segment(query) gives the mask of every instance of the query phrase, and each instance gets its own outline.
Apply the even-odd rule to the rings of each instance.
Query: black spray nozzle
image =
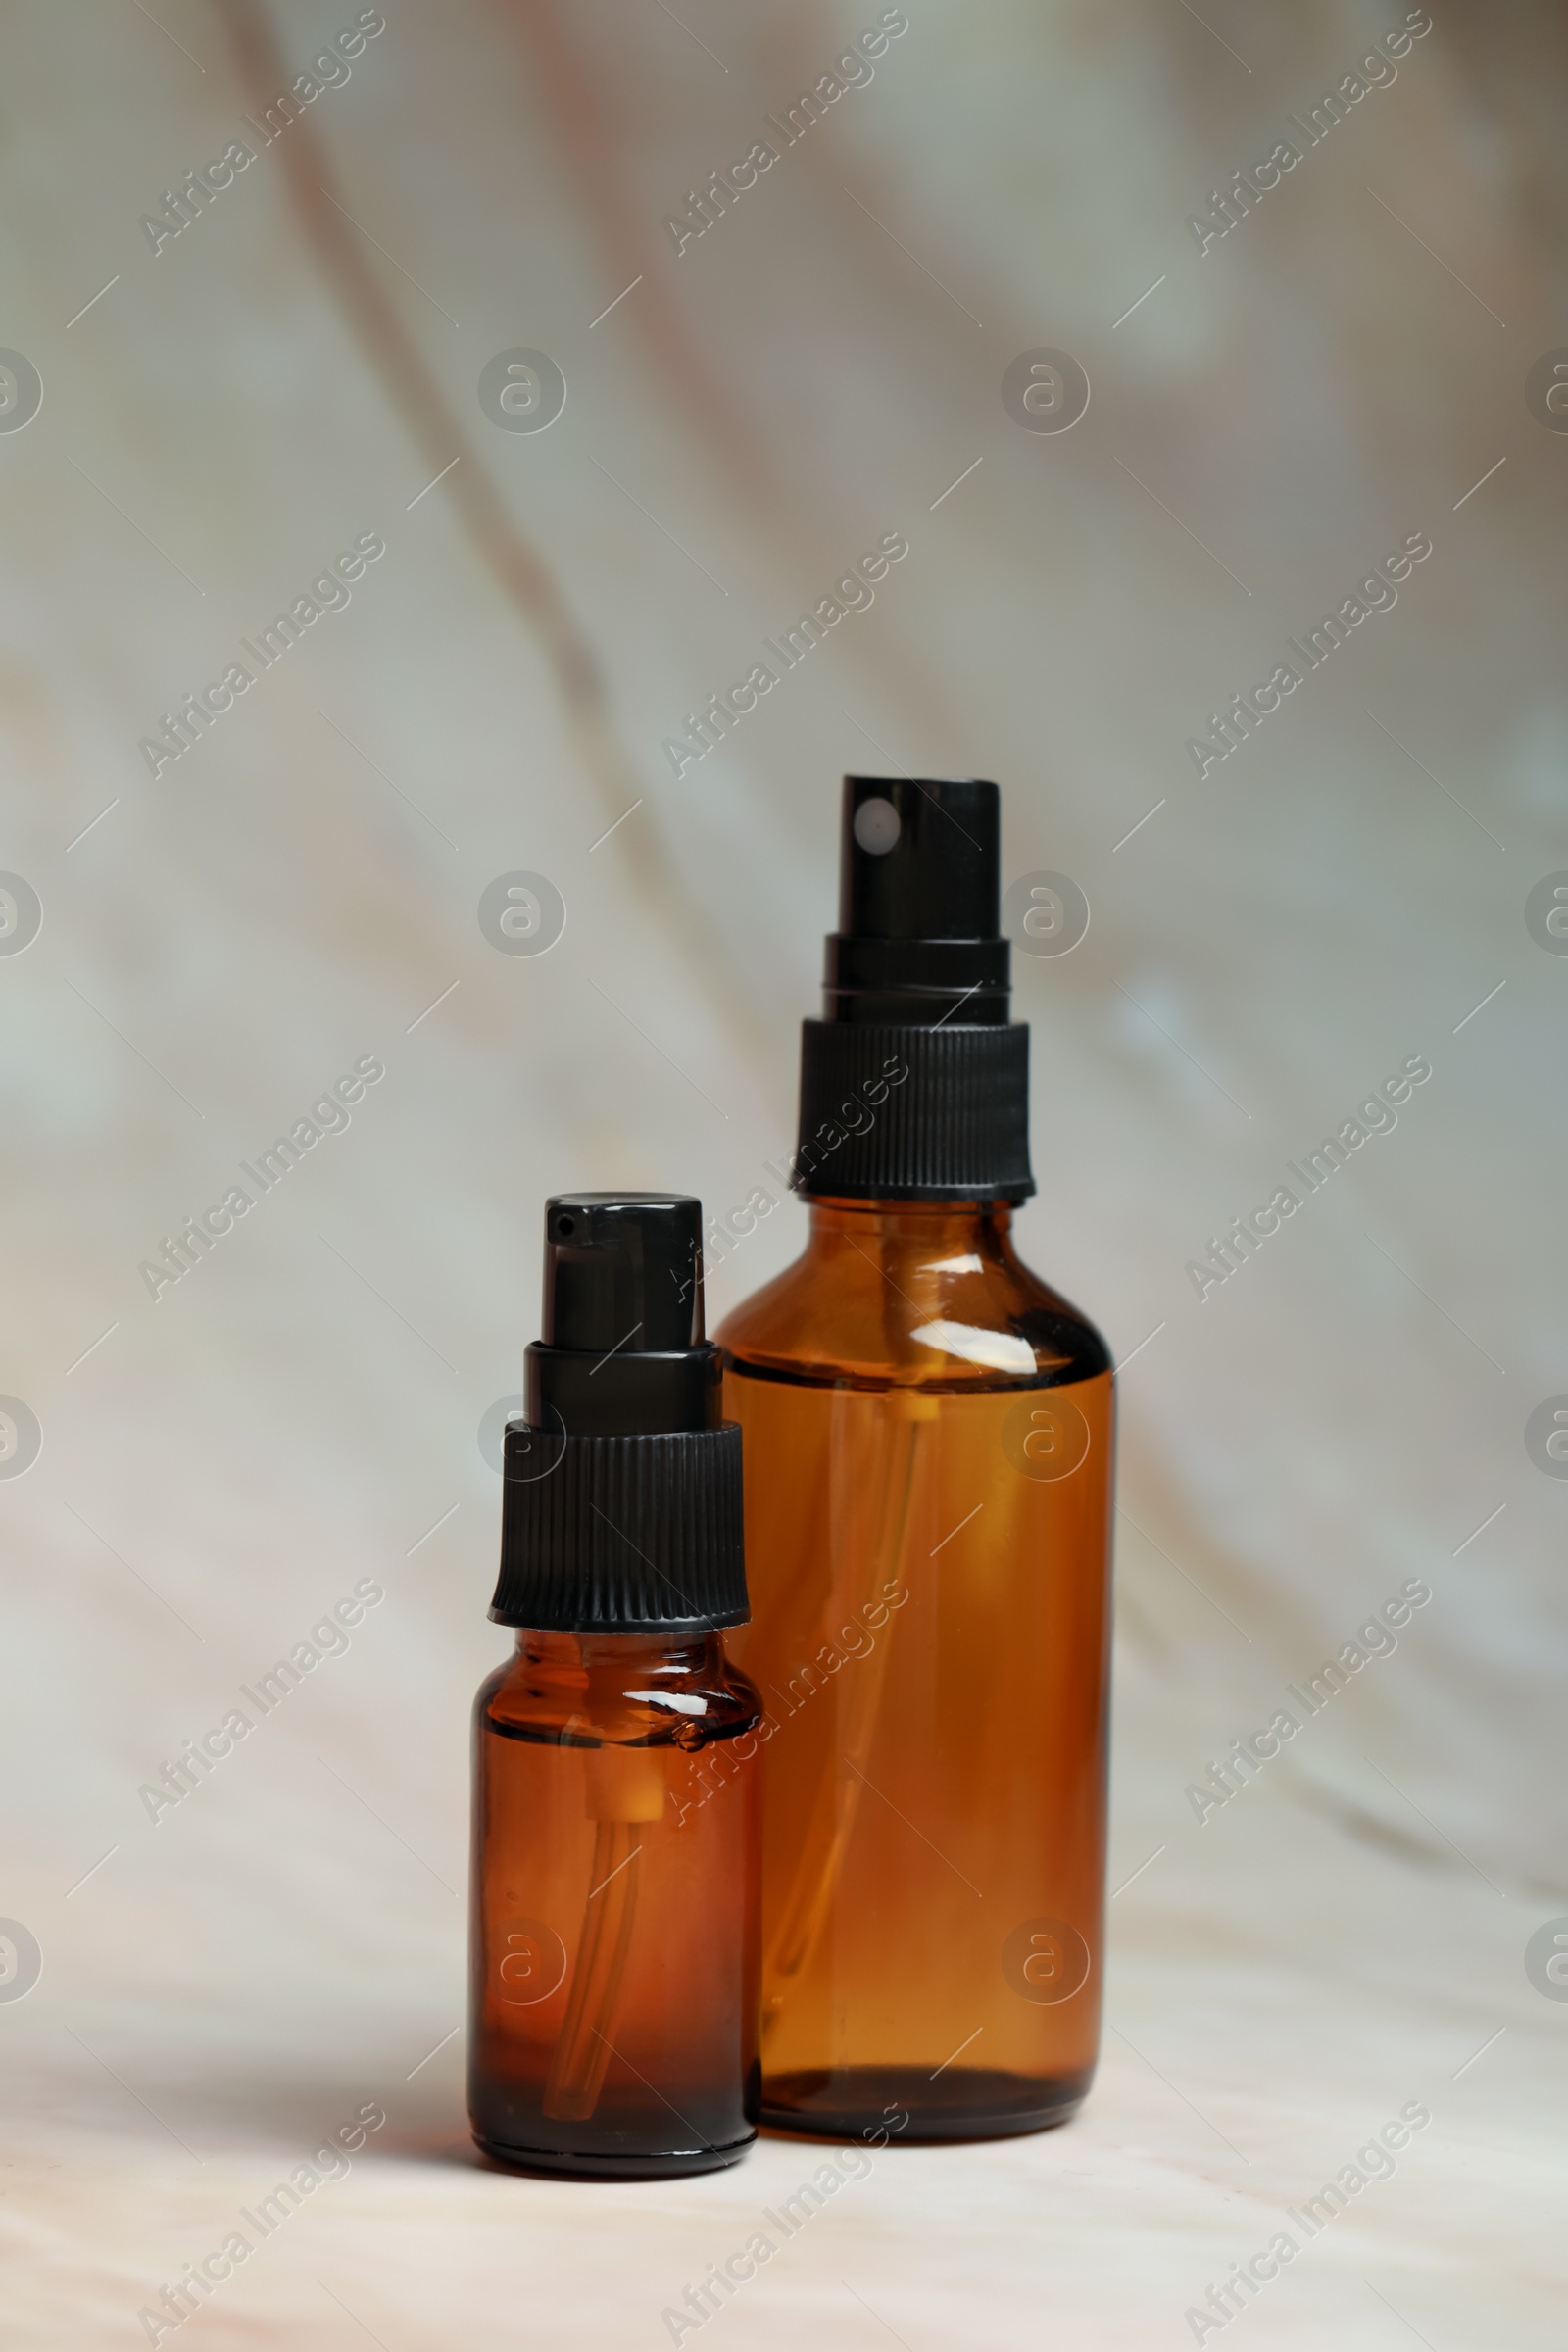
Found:
[[[636,1353],[680,1351],[704,1342],[701,1275],[702,1210],[697,1198],[673,1195],[590,1193],[554,1198],[547,1202],[541,1339],[547,1346],[601,1352],[614,1348]]]
[[[718,1351],[705,1340],[702,1280],[702,1209],[696,1198],[676,1195],[589,1193],[553,1198],[546,1204],[541,1340],[526,1349],[527,1420],[536,1428],[579,1436],[656,1434],[715,1426],[718,1420]]]
[[[525,1417],[506,1425],[501,1569],[490,1615],[508,1626],[575,1632],[681,1631],[692,1635],[746,1622],[740,1428],[721,1421],[719,1350],[704,1338],[701,1203],[679,1195],[589,1193],[553,1198],[546,1203],[542,1338],[525,1349]]]
[[[1000,792],[990,781],[846,777],[843,798],[839,929],[826,943],[824,1017],[830,1020],[934,1026],[947,1020],[997,1025],[1008,1019],[1009,950],[1000,931]]]

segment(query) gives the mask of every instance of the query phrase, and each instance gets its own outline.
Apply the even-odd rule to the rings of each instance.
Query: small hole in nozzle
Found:
[[[853,825],[855,840],[862,850],[873,856],[884,856],[898,843],[902,828],[900,814],[890,800],[880,796],[862,801],[857,810]]]
[[[557,1219],[556,1233],[558,1239],[568,1238],[575,1232],[575,1220],[569,1215],[563,1215]]]

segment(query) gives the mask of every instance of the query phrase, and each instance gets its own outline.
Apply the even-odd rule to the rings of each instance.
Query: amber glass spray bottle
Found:
[[[491,1618],[518,1630],[514,1655],[482,1684],[475,1706],[468,2109],[478,2144],[500,2162],[556,2174],[632,2178],[699,2173],[735,2162],[756,2138],[760,1759],[753,1738],[762,1712],[752,1685],[726,1661],[720,1629],[745,1622],[740,1430],[721,1422],[717,1349],[703,1337],[700,1202],[685,1197],[583,1194],[547,1202],[543,1340],[526,1349],[526,1415],[506,1428],[502,1563]],[[693,1802],[693,1769],[725,1756]]]
[[[1098,1332],[1013,1254],[1012,1206],[1032,1193],[1027,1131],[1027,1028],[1009,1023],[1008,947],[999,928],[999,791],[992,782],[846,779],[839,931],[827,943],[824,1018],[804,1023],[800,1140],[792,1180],[811,1201],[807,1253],[721,1327],[727,1413],[744,1428],[751,1626],[735,1646],[765,1706],[761,2118],[775,2129],[849,2135],[902,2105],[912,2140],[1030,2132],[1065,2120],[1086,2094],[1096,2059],[1101,1999],[1113,1397],[1109,1358]]]

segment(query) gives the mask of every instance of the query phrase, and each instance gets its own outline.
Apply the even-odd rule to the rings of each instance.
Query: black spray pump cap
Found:
[[[846,777],[842,812],[839,929],[826,943],[824,1018],[864,1022],[936,1023],[953,1017],[971,1023],[1005,1023],[1008,1009],[1009,949],[1000,930],[1000,791],[993,781]]]
[[[1028,1029],[1010,1023],[1009,945],[1000,928],[1001,794],[991,781],[853,777],[843,780],[839,931],[826,939],[823,1018],[803,1024],[800,1136],[793,1182],[815,1197],[894,1200],[1018,1200],[1032,1193],[1027,1123]]]
[[[577,1631],[700,1631],[746,1621],[739,1427],[720,1423],[719,1352],[704,1334],[701,1203],[689,1195],[582,1193],[547,1201],[541,1339],[525,1349],[525,1417],[506,1427],[502,1572],[490,1616],[513,1626]]]

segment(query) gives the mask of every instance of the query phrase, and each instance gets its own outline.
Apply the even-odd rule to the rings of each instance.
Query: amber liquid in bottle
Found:
[[[762,1714],[755,1690],[726,1660],[720,1634],[519,1632],[514,1655],[481,1686],[475,1707],[470,1961],[469,2111],[478,2143],[502,2163],[553,2173],[630,2178],[701,2172],[735,2162],[756,2137],[758,1957],[756,1925],[760,1760],[746,1743]],[[727,1769],[706,1775],[692,1769],[721,1749]]]
[[[878,2122],[894,2102],[910,2115],[909,2140],[1024,2132],[1065,2120],[1086,2094],[1096,2061],[1102,1990],[1113,1388],[1109,1357],[1095,1328],[1017,1260],[1006,1203],[927,1204],[816,1198],[805,1256],[723,1323],[724,1413],[745,1430],[747,1559],[754,1620],[730,1639],[765,1708],[761,2008],[762,2121],[778,2130],[849,2135]]]

